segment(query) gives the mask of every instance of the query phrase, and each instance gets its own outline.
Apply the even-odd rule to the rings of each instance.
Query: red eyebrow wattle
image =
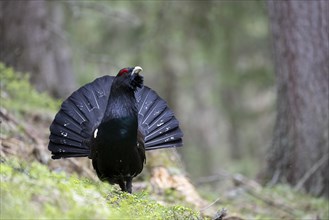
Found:
[[[128,69],[126,68],[122,69],[121,69],[118,74],[118,76],[124,75],[123,74],[128,72]]]

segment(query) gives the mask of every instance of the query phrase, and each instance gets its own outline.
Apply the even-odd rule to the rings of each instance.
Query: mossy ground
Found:
[[[1,177],[1,219],[96,219],[199,219],[199,213],[182,206],[164,206],[151,199],[147,192],[142,192],[135,194],[131,194],[120,192],[114,187],[106,183],[96,182],[73,175],[71,176],[63,172],[58,172],[50,171],[48,167],[37,162],[27,163],[14,158],[2,160],[0,173]]]

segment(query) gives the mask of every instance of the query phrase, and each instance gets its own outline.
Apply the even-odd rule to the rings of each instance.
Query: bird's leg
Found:
[[[118,183],[122,191],[127,192],[127,189],[123,178],[119,178],[118,181]]]
[[[132,177],[127,177],[125,178],[126,182],[126,186],[127,192],[131,194],[132,192]]]

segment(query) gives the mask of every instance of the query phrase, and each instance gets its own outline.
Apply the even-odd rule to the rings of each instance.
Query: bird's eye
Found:
[[[121,69],[118,74],[117,76],[121,76],[124,75],[124,74],[129,72],[130,71],[126,68],[122,69]]]

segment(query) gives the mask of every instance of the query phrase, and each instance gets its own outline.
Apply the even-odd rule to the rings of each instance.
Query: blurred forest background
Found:
[[[220,188],[226,173],[240,173],[252,179],[257,178],[266,182],[288,182],[293,185],[318,184],[316,189],[312,191],[309,186],[304,188],[315,195],[328,195],[328,152],[328,36],[328,1],[293,1],[286,3],[268,4],[264,1],[207,1],[50,1],[2,2],[0,42],[3,43],[0,54],[1,61],[21,72],[29,72],[34,86],[40,91],[46,91],[55,97],[64,99],[80,86],[104,74],[114,75],[123,67],[140,65],[144,70],[145,84],[158,92],[175,111],[184,132],[184,147],[178,150],[184,165],[194,184],[212,190]],[[292,100],[300,100],[297,114],[310,105],[318,107],[296,117],[302,131],[307,125],[314,126],[302,133],[289,118],[296,113],[290,106]],[[289,88],[297,88],[291,92],[296,95],[282,104],[280,97],[289,97]],[[274,151],[287,142],[291,144],[280,153]],[[310,86],[311,96],[303,95],[310,82],[315,82]],[[287,161],[277,166],[273,164],[281,159]],[[311,152],[317,152],[313,158],[306,158]],[[316,140],[308,144],[308,135]],[[292,49],[283,45],[291,41]],[[285,71],[293,73],[284,79]],[[295,143],[306,143],[304,149]],[[280,119],[289,123],[281,126]],[[293,160],[301,160],[305,167]],[[295,87],[290,87],[289,82],[294,82]],[[323,54],[314,53],[318,48]],[[299,171],[299,176],[290,173]],[[314,80],[307,75],[315,75]],[[280,129],[280,137],[275,136]],[[285,149],[289,158],[285,158]],[[320,26],[314,25],[319,20]],[[284,170],[291,170],[285,175]],[[285,134],[290,135],[284,140]],[[287,130],[281,130],[285,125]],[[290,152],[303,152],[295,154]],[[288,68],[293,63],[294,67]]]

